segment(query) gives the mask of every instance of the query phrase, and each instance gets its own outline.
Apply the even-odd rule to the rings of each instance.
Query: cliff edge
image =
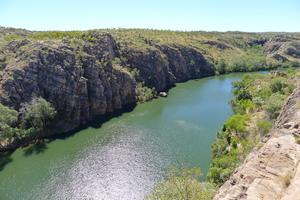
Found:
[[[298,83],[298,87],[294,91],[285,104],[272,130],[267,136],[262,143],[261,146],[255,149],[248,155],[243,164],[240,165],[231,176],[229,180],[224,183],[220,188],[214,198],[214,200],[257,200],[261,199],[272,200],[295,200],[300,199],[300,167],[299,163],[300,159],[300,147],[299,143],[300,129],[300,86]]]

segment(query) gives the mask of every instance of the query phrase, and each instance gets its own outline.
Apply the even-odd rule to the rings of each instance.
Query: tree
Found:
[[[0,124],[5,124],[9,126],[14,126],[18,119],[18,112],[7,107],[0,103]]]
[[[22,121],[23,121],[23,125],[32,127],[38,131],[43,130],[48,124],[55,116],[56,115],[56,111],[55,110],[51,104],[41,97],[37,98],[34,98],[32,101],[25,105],[22,111],[23,112],[23,116]]]
[[[216,69],[219,74],[224,74],[226,71],[226,65],[224,59],[221,59],[216,65]]]
[[[148,200],[207,200],[213,198],[215,192],[215,188],[212,184],[208,183],[200,182],[199,179],[202,174],[200,168],[185,168],[179,169],[175,168],[170,170],[169,174],[165,181],[161,183],[156,187],[151,195],[146,198]]]
[[[5,106],[0,103],[0,137],[3,138],[8,138],[13,136],[16,134],[16,130],[17,130],[14,126],[16,125],[18,118],[18,112],[9,108]]]
[[[238,81],[233,83],[234,91],[235,98],[238,100],[245,100],[247,99],[252,100],[252,96],[248,89],[251,84],[252,80],[253,81],[249,76],[245,76],[242,81]]]

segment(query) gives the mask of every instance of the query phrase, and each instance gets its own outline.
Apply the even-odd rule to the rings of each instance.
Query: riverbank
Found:
[[[147,102],[157,98],[159,98],[159,94],[152,93],[151,96],[144,98],[144,100],[139,102],[138,99],[135,103],[123,106],[123,108],[107,113],[103,115],[96,116],[92,119],[81,125],[69,131],[65,131],[62,129],[55,126],[53,128],[53,123],[62,123],[57,119],[51,123],[46,129],[42,130],[43,134],[34,134],[22,136],[22,138],[18,137],[7,138],[5,142],[0,140],[0,151],[4,155],[12,153],[16,149],[20,147],[25,147],[29,145],[39,144],[42,143],[49,142],[56,139],[61,138],[67,137],[72,135],[79,131],[89,127],[93,127],[97,128],[101,127],[102,124],[115,117],[121,116],[123,114],[131,111],[135,108],[137,104]],[[176,87],[176,85],[166,89],[167,92],[174,87]],[[235,72],[238,74],[239,72]],[[206,77],[201,77],[204,78]],[[196,80],[198,79],[193,79]]]
[[[283,72],[275,72],[268,74],[247,75],[240,81],[234,82],[234,98],[231,102],[234,112],[232,116],[228,118],[221,129],[212,145],[212,159],[208,173],[206,182],[200,182],[199,176],[204,175],[192,169],[185,168],[178,168],[179,172],[174,173],[167,177],[162,183],[158,184],[148,199],[180,199],[184,196],[188,196],[192,199],[212,199],[214,195],[216,186],[220,187],[214,199],[245,199],[258,198],[262,196],[268,199],[279,199],[278,197],[284,193],[290,198],[295,196],[296,192],[286,192],[293,189],[285,189],[289,186],[293,179],[296,179],[293,188],[297,186],[297,178],[293,178],[296,172],[295,167],[298,157],[294,158],[294,153],[299,155],[300,150],[297,150],[298,132],[297,119],[293,119],[299,98],[299,71],[290,70]],[[279,124],[287,130],[284,131],[289,133],[286,139],[281,139],[280,144],[274,145],[278,134],[282,130],[276,130]],[[276,191],[274,194],[268,186],[269,184],[276,185]],[[279,172],[272,176],[268,175],[274,170]],[[292,159],[282,158],[283,153]],[[270,143],[265,148],[264,144],[269,142],[270,139]],[[292,150],[287,147],[291,145]],[[281,153],[277,152],[278,148]]]
[[[170,166],[181,166],[181,163],[190,166],[200,166],[205,175],[209,169],[211,145],[215,138],[217,132],[225,121],[232,113],[231,107],[228,103],[232,97],[232,82],[239,80],[243,77],[244,73],[235,73],[226,75],[216,76],[180,83],[169,91],[167,98],[158,98],[146,103],[139,104],[132,111],[113,118],[99,126],[95,125],[64,138],[59,138],[41,146],[20,148],[9,156],[10,161],[0,172],[0,195],[7,200],[22,199],[26,200],[37,199],[67,199],[71,197],[81,199],[88,195],[92,198],[121,199],[142,199],[150,192],[154,185],[164,179]]]
[[[298,164],[300,160],[299,135],[299,101],[300,97],[299,76],[299,72],[298,75],[292,79],[296,87],[296,88],[285,102],[276,121],[275,121],[272,129],[262,136],[259,136],[260,139],[256,146],[241,164],[235,170],[228,180],[221,186],[213,200],[234,199],[256,199],[260,198],[267,199],[276,199],[280,200],[299,199],[299,166]]]

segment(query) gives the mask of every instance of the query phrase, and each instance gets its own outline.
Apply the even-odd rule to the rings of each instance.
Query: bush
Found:
[[[143,86],[143,83],[137,83],[136,90],[136,97],[137,101],[141,103],[144,102],[151,100],[155,95],[155,90],[153,88],[151,89],[145,86]]]
[[[235,113],[246,114],[254,111],[256,107],[255,103],[252,101],[248,99],[244,100],[240,100],[236,101],[233,102],[233,108]]]
[[[9,108],[5,106],[0,103],[0,124],[5,124],[9,126],[11,126],[15,125],[18,119],[18,112]]]
[[[274,93],[278,92],[283,93],[285,92],[283,92],[284,88],[288,86],[288,84],[287,84],[285,79],[280,77],[281,78],[276,78],[271,81],[270,87],[272,92]]]
[[[221,59],[216,65],[215,67],[217,72],[220,74],[222,74],[226,73],[226,65],[224,59]]]
[[[207,200],[212,199],[215,193],[215,186],[212,184],[199,181],[200,176],[202,176],[201,170],[198,168],[184,169],[175,169],[171,170],[168,176],[165,181],[156,186],[155,190],[145,199],[150,200],[175,200],[179,199],[198,200]]]
[[[227,181],[232,173],[233,169],[225,168],[226,169],[217,167],[211,167],[209,170],[207,177],[209,181],[210,182],[214,183],[219,186],[223,184],[226,180]]]
[[[225,124],[228,130],[233,131],[235,131],[235,133],[245,132],[246,130],[247,121],[249,120],[249,116],[246,115],[236,114],[230,117]]]
[[[18,130],[19,129],[15,128],[16,124],[18,120],[18,112],[9,108],[5,106],[0,103],[0,138],[9,138],[14,136],[17,134]]]
[[[272,123],[268,121],[258,121],[256,125],[259,131],[261,136],[263,136],[267,134],[270,130],[272,127]]]
[[[276,119],[279,114],[284,102],[285,96],[281,94],[277,93],[275,93],[271,95],[271,96],[266,103],[266,104],[265,108],[269,115],[271,119]]]
[[[51,104],[44,99],[40,97],[34,99],[29,103],[25,105],[22,111],[22,121],[24,126],[27,127],[32,127],[38,131],[43,130],[54,117],[55,117],[56,113],[55,109],[53,108]]]
[[[248,99],[251,100],[252,98],[252,96],[249,90],[248,89],[249,85],[250,85],[252,80],[251,79],[249,76],[245,76],[242,81],[238,81],[233,83],[235,99],[238,100],[244,100]]]
[[[212,145],[212,157],[216,157],[225,153],[226,153],[226,149],[228,145],[228,140],[225,138],[217,138],[215,142]]]

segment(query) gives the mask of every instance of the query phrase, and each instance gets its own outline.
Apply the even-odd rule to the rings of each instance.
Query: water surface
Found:
[[[179,84],[171,90],[167,98],[160,98],[137,106],[133,111],[114,118],[105,123],[99,128],[87,128],[65,139],[58,139],[44,146],[33,152],[27,149],[20,149],[12,154],[12,160],[0,173],[0,199],[7,200],[41,200],[90,199],[121,200],[142,199],[153,187],[156,183],[162,180],[167,169],[171,166],[183,164],[190,167],[199,166],[206,173],[209,166],[211,145],[223,123],[232,112],[229,102],[232,97],[232,88],[231,83],[241,78],[243,74],[231,74],[227,75],[211,77]]]

